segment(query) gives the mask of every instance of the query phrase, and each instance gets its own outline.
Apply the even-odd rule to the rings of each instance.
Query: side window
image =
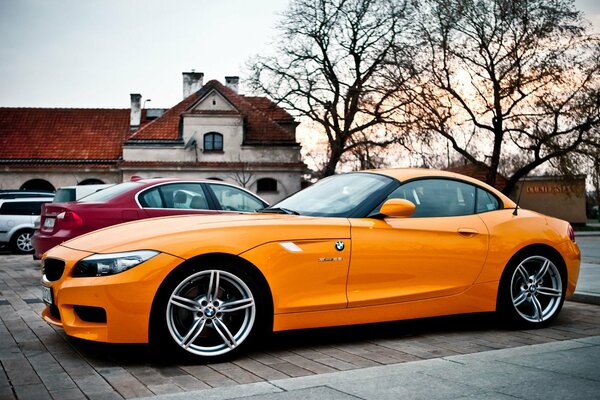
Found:
[[[188,209],[209,209],[207,198],[201,184],[197,183],[176,183],[172,184],[166,184],[152,188],[139,195],[140,204],[145,208],[165,208]]]
[[[392,193],[388,198],[399,198],[406,199],[414,203],[416,207],[415,212],[412,217],[441,217],[467,215],[475,213],[475,187],[466,183],[445,179],[424,179],[409,182],[401,186]]]
[[[258,199],[243,190],[227,185],[213,184],[209,183],[208,185],[212,190],[222,210],[239,211],[255,211],[264,207],[264,204]]]
[[[223,151],[223,135],[219,133],[215,132],[211,132],[204,135],[204,141],[203,145],[204,151]]]
[[[154,187],[140,194],[138,198],[140,203],[143,208],[164,208],[163,201],[161,197],[159,187]]]
[[[499,209],[500,205],[499,201],[490,193],[478,187],[477,192],[477,213],[480,213]]]
[[[40,215],[43,202],[8,202],[3,204],[0,208],[0,215]]]

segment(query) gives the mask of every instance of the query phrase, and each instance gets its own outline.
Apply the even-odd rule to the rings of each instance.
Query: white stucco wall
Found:
[[[162,147],[152,146],[143,146],[138,145],[134,146],[123,146],[123,157],[124,161],[151,161],[174,162],[196,162],[196,155],[195,150],[193,147],[186,149],[182,146],[166,146]]]
[[[188,143],[194,138],[199,156],[199,161],[227,161],[231,162],[239,160],[241,156],[240,151],[243,140],[243,119],[239,116],[232,116],[228,117],[218,116],[194,115],[189,115],[184,117],[183,128],[183,135],[184,143]],[[204,146],[204,135],[211,132],[220,133],[223,137],[223,151],[205,151]]]
[[[80,170],[74,169],[70,170],[64,169],[53,169],[49,168],[45,170],[5,170],[0,172],[0,189],[18,189],[26,182],[33,179],[40,179],[45,180],[52,184],[56,190],[59,187],[76,185],[81,182],[87,179],[98,179],[105,183],[121,183],[121,171],[110,171]]]

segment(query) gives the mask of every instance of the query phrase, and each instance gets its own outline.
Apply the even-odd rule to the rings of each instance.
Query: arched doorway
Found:
[[[55,192],[55,187],[51,183],[43,179],[31,179],[22,184],[20,188],[21,190],[38,191],[42,191]]]
[[[102,184],[106,183],[101,180],[93,178],[89,178],[91,179],[86,179],[82,181],[77,184],[78,186],[85,185],[91,185]]]

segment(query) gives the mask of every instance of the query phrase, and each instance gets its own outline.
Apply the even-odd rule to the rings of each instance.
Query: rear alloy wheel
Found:
[[[557,263],[552,258],[545,255],[538,254],[521,257],[510,264],[507,270],[508,274],[503,278],[503,286],[500,291],[503,297],[505,315],[521,326],[536,327],[541,327],[546,325],[558,315],[564,301],[565,293],[564,278],[561,274]]]
[[[11,246],[14,252],[22,254],[32,253],[34,249],[32,242],[33,231],[26,229],[28,230],[22,230],[16,233],[13,237],[11,241]]]
[[[213,267],[209,269],[197,270],[190,270],[171,279],[164,289],[156,311],[158,326],[154,326],[158,333],[155,337],[161,345],[166,340],[176,349],[189,356],[206,360],[230,355],[246,345],[261,327],[263,316],[264,302],[253,279],[242,270],[236,267]]]

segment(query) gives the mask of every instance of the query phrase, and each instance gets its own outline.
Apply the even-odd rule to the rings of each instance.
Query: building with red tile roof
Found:
[[[237,92],[238,77],[226,77],[227,86],[214,79],[203,85],[203,73],[184,73],[184,99],[168,110],[141,109],[141,95],[131,94],[132,105],[131,109],[0,108],[0,189],[19,188],[42,189],[39,184],[45,182],[47,189],[84,183],[115,183],[128,180],[133,176],[173,176],[185,178],[215,178],[243,185],[259,193],[269,201],[275,201],[300,189],[301,178],[305,167],[300,158],[300,146],[296,140],[295,130],[298,124],[291,115],[265,97],[245,96]]]
[[[445,170],[465,175],[479,180],[486,183],[487,170],[485,167],[479,166],[472,163],[457,163],[446,168]],[[497,174],[495,188],[501,191],[505,188],[508,182],[507,178],[500,174]]]

